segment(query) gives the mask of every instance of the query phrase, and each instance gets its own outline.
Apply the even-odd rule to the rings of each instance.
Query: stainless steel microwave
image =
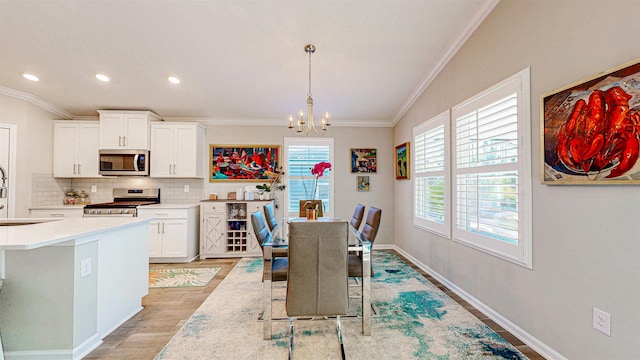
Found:
[[[120,176],[149,176],[149,150],[99,150],[99,174],[103,175]]]

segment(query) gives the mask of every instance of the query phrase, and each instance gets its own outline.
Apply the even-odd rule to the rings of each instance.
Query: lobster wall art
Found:
[[[640,184],[640,59],[630,63],[550,94],[542,96],[543,154],[543,184]]]

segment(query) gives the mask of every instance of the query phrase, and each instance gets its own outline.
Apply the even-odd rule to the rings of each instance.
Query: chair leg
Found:
[[[288,354],[288,358],[289,360],[293,360],[294,337],[294,330],[293,319],[290,319],[289,330],[290,334]]]
[[[346,358],[342,334],[341,324],[340,317],[339,315],[335,318],[337,319],[336,322],[338,339],[340,346],[342,359],[345,360]]]
[[[271,280],[265,279],[263,283],[263,340],[272,340],[272,323],[271,325],[272,317],[272,305],[271,301],[272,295]]]

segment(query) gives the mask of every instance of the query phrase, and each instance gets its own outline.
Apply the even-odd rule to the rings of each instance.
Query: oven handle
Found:
[[[105,215],[97,214],[84,214],[83,217],[87,218],[92,217],[90,218],[105,217],[135,217],[135,215],[133,214],[103,214]]]

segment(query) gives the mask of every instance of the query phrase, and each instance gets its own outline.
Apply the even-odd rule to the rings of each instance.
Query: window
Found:
[[[530,117],[529,68],[521,72],[468,100],[452,108],[453,148],[455,155],[455,165],[452,170],[453,186],[452,198],[453,206],[453,239],[465,244],[527,267],[531,267],[531,231],[530,136]]]
[[[286,192],[286,199],[285,216],[292,217],[297,217],[299,213],[299,200],[311,199],[315,181],[314,177],[311,173],[311,168],[317,163],[322,161],[329,162],[335,167],[333,159],[334,147],[334,142],[332,138],[325,139],[309,138],[284,138],[284,168],[287,181]],[[322,200],[324,216],[333,216],[333,167],[331,171],[325,171],[324,175],[319,179],[315,199]]]
[[[413,148],[414,170],[413,168],[414,177],[413,185],[414,191],[414,224],[429,231],[435,232],[450,239],[450,219],[449,160],[449,138],[450,134],[449,117],[449,110],[413,129],[414,144]]]

